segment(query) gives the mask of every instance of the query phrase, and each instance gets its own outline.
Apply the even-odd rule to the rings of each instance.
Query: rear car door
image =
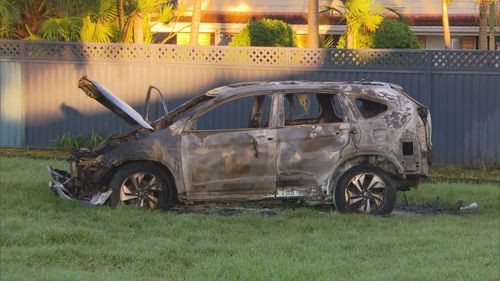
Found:
[[[271,110],[273,101],[273,93],[261,94],[257,93],[249,96],[231,98],[222,102],[193,118],[191,128],[184,132],[182,136],[182,165],[184,178],[187,188],[188,197],[195,199],[240,199],[257,197],[274,193],[276,185],[276,130],[272,124]]]
[[[335,163],[339,160],[342,149],[348,144],[350,125],[344,113],[345,109],[338,94],[325,92],[320,93],[295,91],[281,94],[280,101],[282,111],[281,122],[277,131],[278,146],[277,151],[277,196],[321,196],[327,192],[328,177]]]

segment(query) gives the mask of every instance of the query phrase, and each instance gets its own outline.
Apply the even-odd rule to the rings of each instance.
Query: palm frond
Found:
[[[82,19],[77,17],[64,17],[58,18],[52,17],[45,20],[42,24],[40,32],[41,32],[41,37],[47,40],[52,41],[78,41],[80,37],[80,32],[82,25]]]
[[[93,22],[90,16],[83,17],[83,23],[82,28],[80,32],[80,38],[82,42],[89,42],[108,43],[113,41],[113,39],[116,35],[116,28],[114,23],[108,22]]]
[[[0,0],[0,38],[9,38],[13,36],[13,33],[20,17],[20,8],[17,1],[13,0]]]
[[[59,41],[61,37],[60,34],[60,26],[58,22],[58,18],[50,18],[46,20],[45,20],[42,24],[40,32],[41,32],[41,37],[47,40],[52,41]]]
[[[94,22],[111,22],[117,19],[117,9],[116,4],[114,0],[98,0],[95,6],[91,8],[87,12],[87,14],[91,16],[91,20]]]
[[[331,12],[334,7],[332,6],[333,4],[333,0],[321,0],[319,3],[319,13],[331,13]]]
[[[319,44],[321,48],[333,48],[334,46],[335,40],[333,36],[334,35],[327,35],[325,34],[320,36],[320,42]]]
[[[27,31],[29,35],[23,38],[23,40],[33,41],[38,40],[42,40],[44,39],[40,36],[33,33],[30,28],[26,23],[25,25],[26,31]]]
[[[159,17],[159,21],[165,24],[166,24],[172,21],[175,15],[174,12],[173,6],[169,4],[165,6],[161,9],[158,19]]]
[[[399,20],[408,23],[408,17],[403,14],[398,8],[394,7],[385,7],[385,9],[393,13],[397,16],[398,16]]]
[[[135,6],[137,11],[138,10],[142,13],[155,13],[159,12],[163,5],[167,5],[169,1],[163,0],[135,0],[136,4]]]

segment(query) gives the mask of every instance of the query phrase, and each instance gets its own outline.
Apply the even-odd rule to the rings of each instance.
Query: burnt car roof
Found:
[[[192,111],[195,105],[206,100],[211,99],[215,102],[225,99],[250,93],[279,91],[283,92],[295,90],[307,91],[311,90],[352,92],[362,94],[369,95],[390,101],[398,100],[398,95],[402,95],[406,96],[402,90],[401,86],[395,84],[377,81],[367,81],[363,80],[359,81],[294,81],[246,82],[227,85],[209,90],[204,94],[197,97],[178,107],[168,114],[155,121],[154,127],[158,129],[171,125],[174,120],[179,116]]]
[[[252,82],[236,83],[212,89],[205,93],[206,96],[219,97],[226,97],[255,91],[298,90],[305,90],[309,89],[314,90],[332,90],[355,91],[360,91],[363,89],[375,87],[380,88],[380,87],[396,89],[402,89],[402,87],[398,85],[379,81],[367,81],[361,80],[363,81],[282,81],[260,82]]]

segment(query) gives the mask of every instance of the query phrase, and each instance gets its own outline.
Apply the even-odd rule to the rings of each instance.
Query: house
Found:
[[[297,35],[299,47],[305,47],[307,43],[307,0],[242,0],[238,1],[210,0],[203,0],[199,40],[199,45],[227,45],[233,35],[238,33],[248,21],[264,18],[280,19],[292,25]],[[430,49],[444,49],[441,7],[441,0],[376,0],[375,3],[390,7],[395,8],[408,18],[411,30],[417,35],[421,48]],[[454,0],[449,6],[449,18],[452,41],[451,45],[452,49],[477,49],[479,29],[479,6],[477,0]],[[176,30],[177,35],[173,43],[183,45],[189,43],[189,30],[191,18],[192,0],[177,0],[176,4],[186,7],[186,12],[181,16],[176,24],[164,25],[160,23],[155,24],[152,30],[160,35]],[[331,14],[323,17],[319,28],[320,34],[328,34],[338,38],[345,30],[345,22],[342,22],[340,16],[335,14]],[[340,7],[340,0],[334,0],[332,6]],[[325,2],[319,0],[320,11]],[[496,10],[498,15],[499,8],[497,3]]]

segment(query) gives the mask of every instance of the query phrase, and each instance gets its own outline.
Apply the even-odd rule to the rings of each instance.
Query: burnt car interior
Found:
[[[322,93],[315,94],[311,93],[299,94],[290,93],[285,95],[285,126],[290,126],[306,124],[330,123],[343,122],[343,113],[341,105],[337,95]]]
[[[362,98],[357,98],[355,101],[356,106],[358,109],[361,115],[366,119],[366,118],[370,118],[380,114],[384,112],[388,109],[387,105],[377,102]]]
[[[254,128],[269,128],[270,111],[272,100],[272,95],[267,95],[251,96],[230,100],[208,110],[196,118],[192,129],[200,131],[219,130],[232,130]],[[229,116],[241,116],[244,118],[226,118]]]

